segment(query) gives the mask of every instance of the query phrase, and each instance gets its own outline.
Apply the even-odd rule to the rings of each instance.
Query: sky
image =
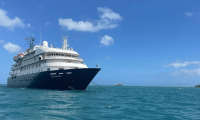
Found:
[[[200,83],[200,59],[199,55],[200,47],[200,0],[161,0],[119,0],[115,1],[101,0],[97,1],[91,0],[58,0],[60,1],[52,0],[37,0],[33,1],[21,0],[0,0],[0,49],[1,57],[0,61],[1,65],[0,70],[0,84],[6,84],[13,61],[13,57],[28,48],[25,38],[33,36],[36,40],[36,45],[40,45],[40,30],[42,34],[42,41],[46,40],[55,47],[61,48],[61,35],[68,36],[68,40],[69,46],[79,53],[81,57],[89,68],[95,68],[98,62],[101,70],[93,80],[96,83],[100,85],[108,85],[121,84],[129,86],[171,86],[192,87]]]

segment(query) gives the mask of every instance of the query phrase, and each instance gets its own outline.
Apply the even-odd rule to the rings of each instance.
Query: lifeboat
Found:
[[[17,59],[22,59],[24,56],[24,54],[18,54],[17,57]]]
[[[19,60],[17,58],[17,56],[14,56],[13,60],[15,61]]]

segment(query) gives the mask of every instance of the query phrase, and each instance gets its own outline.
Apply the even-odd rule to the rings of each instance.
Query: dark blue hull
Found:
[[[34,73],[25,75],[18,76],[15,78],[8,78],[7,82],[7,86],[10,87],[25,87],[29,88],[46,89],[66,90],[74,90],[72,89],[79,90],[85,90],[89,84],[96,75],[100,70],[100,68],[85,68],[83,69],[73,69],[65,70],[47,71],[38,73]]]

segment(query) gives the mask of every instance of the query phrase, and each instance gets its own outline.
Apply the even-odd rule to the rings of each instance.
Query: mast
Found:
[[[40,29],[40,47],[41,45],[42,37],[41,28]]]
[[[32,37],[28,37],[26,38],[27,42],[27,45],[29,45],[29,48],[32,49],[33,49],[35,45],[34,44],[36,38],[34,38],[31,36]]]
[[[70,45],[67,45],[67,37],[69,36],[64,37],[63,35],[63,44],[62,48],[65,50],[67,50],[67,47]]]

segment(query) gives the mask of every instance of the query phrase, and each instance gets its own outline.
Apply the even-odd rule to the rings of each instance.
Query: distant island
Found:
[[[200,87],[200,85],[196,85],[195,87]]]
[[[115,84],[115,86],[124,86],[121,84]]]

